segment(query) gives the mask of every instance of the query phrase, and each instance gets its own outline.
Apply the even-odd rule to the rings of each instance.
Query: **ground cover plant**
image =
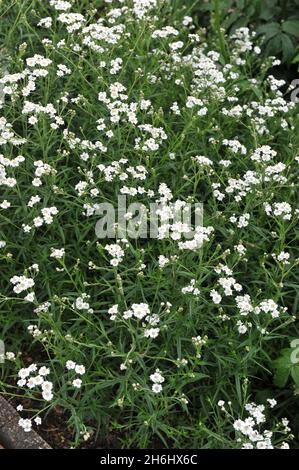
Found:
[[[34,427],[56,447],[95,446],[199,448],[279,448],[298,447],[299,338],[297,312],[299,296],[298,287],[297,179],[299,158],[297,90],[268,72],[280,61],[274,57],[261,57],[261,38],[244,26],[228,36],[221,29],[219,3],[215,0],[209,32],[202,28],[196,12],[200,1],[164,0],[46,0],[0,1],[1,72],[0,116],[0,323],[2,358],[0,381],[1,393],[14,403],[20,414],[20,424],[28,433]],[[158,204],[159,227],[154,238],[149,232],[133,237],[144,220],[130,203],[143,204],[145,219],[150,220],[150,204]],[[191,206],[193,217],[192,238],[185,236],[186,223],[176,219],[177,212],[187,215]],[[108,220],[102,208],[115,208],[116,217]],[[125,196],[127,207],[119,220],[119,207]],[[109,237],[100,236],[105,229]]]

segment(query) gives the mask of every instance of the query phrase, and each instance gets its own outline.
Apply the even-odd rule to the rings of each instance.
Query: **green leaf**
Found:
[[[240,17],[240,15],[238,15],[238,19],[232,24],[231,29],[231,33],[235,32],[238,28],[246,26],[248,26],[249,20],[248,18],[244,16],[245,17]]]
[[[265,36],[265,40],[267,41],[275,36],[276,36],[279,34],[281,34],[281,29],[279,24],[277,23],[269,23],[269,24],[261,26],[257,29],[257,34],[259,35],[263,35]]]
[[[298,38],[299,38],[299,21],[293,20],[289,20],[282,23],[282,30],[287,33]]]
[[[299,54],[297,54],[292,61],[292,63],[296,63],[294,64],[299,63]]]
[[[276,386],[280,388],[283,388],[286,384],[288,380],[290,373],[290,369],[286,368],[280,368],[275,370],[274,379],[273,381]]]
[[[267,42],[267,44],[265,52],[266,55],[273,55],[275,56],[281,53],[282,51],[282,45],[281,38],[281,34],[278,34]]]
[[[261,1],[260,19],[267,21],[268,21],[274,17],[277,9],[275,8],[277,3],[277,0],[273,0],[269,1],[265,0],[262,3]]]
[[[281,40],[283,56],[283,61],[285,62],[292,59],[295,53],[295,48],[293,42],[289,36],[285,34],[282,34],[281,36]]]
[[[288,348],[286,348],[281,351],[281,355],[275,360],[273,362],[274,367],[277,368],[291,368],[292,364],[291,359],[291,354],[293,350],[294,349]]]
[[[280,357],[273,361],[273,365],[275,370],[274,377],[274,384],[278,387],[283,388],[287,383],[290,374],[298,388],[299,386],[299,363],[294,365],[291,361],[291,355],[293,351],[292,348],[282,349]]]
[[[297,387],[299,387],[299,364],[296,365],[291,368],[291,375]]]
[[[279,33],[281,30],[279,23],[275,22],[273,22],[265,25],[259,26],[257,30],[258,34],[265,34],[268,32],[272,31],[276,33]]]

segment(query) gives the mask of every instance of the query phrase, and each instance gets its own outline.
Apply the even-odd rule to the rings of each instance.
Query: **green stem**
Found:
[[[228,57],[226,43],[224,35],[221,26],[221,17],[220,0],[214,0],[213,4],[214,4],[213,8],[214,24],[214,28],[216,33],[218,37],[221,54],[223,58],[226,62],[228,61]]]

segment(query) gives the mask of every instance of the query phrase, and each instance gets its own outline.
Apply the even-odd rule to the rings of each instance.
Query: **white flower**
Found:
[[[43,391],[52,391],[53,387],[53,383],[49,381],[44,381],[41,385]]]
[[[22,275],[23,276],[13,276],[10,280],[10,282],[14,285],[13,289],[15,293],[20,293],[24,291],[25,290],[29,289],[34,286],[35,283],[33,279]]]
[[[9,352],[9,351],[5,353],[5,355],[6,359],[10,361],[14,361],[16,360],[16,356],[15,353],[11,352]]]
[[[274,399],[269,399],[271,398],[267,399],[267,401],[272,409],[274,407],[277,405],[277,401]]]
[[[57,259],[59,259],[63,258],[65,254],[65,250],[64,248],[58,249],[51,248],[51,252],[50,257]]]
[[[22,427],[25,432],[30,432],[32,428],[32,423],[30,419],[26,419],[20,418],[18,422],[19,426]]]
[[[32,292],[28,294],[24,297],[24,301],[25,300],[29,302],[33,302],[35,299],[35,294]]]
[[[215,304],[219,304],[221,302],[222,298],[222,297],[217,291],[213,289],[210,293],[210,295],[212,299]]]
[[[26,385],[26,381],[25,379],[21,379],[17,381],[17,385],[20,387],[24,387]]]
[[[131,308],[133,312],[133,314],[136,318],[141,319],[150,314],[150,310],[148,304],[142,303],[138,304],[132,304]]]
[[[75,372],[80,375],[86,374],[85,373],[85,367],[82,365],[76,365],[75,368]]]
[[[156,369],[155,373],[150,375],[150,379],[152,382],[161,384],[162,383],[165,381],[164,377],[162,376],[160,370],[158,369]]]
[[[160,255],[158,259],[158,263],[160,268],[164,268],[169,262],[169,259],[163,255]]]
[[[77,389],[81,388],[82,382],[82,380],[78,378],[76,380],[75,378],[72,382],[72,384],[75,388],[79,388]]]
[[[50,374],[50,369],[44,366],[43,366],[38,370],[38,374],[42,376],[46,376]]]
[[[154,339],[154,338],[158,337],[160,329],[158,328],[149,328],[144,331],[144,337],[149,337]]]
[[[76,365],[77,364],[73,361],[69,360],[66,363],[66,367],[68,370],[72,370],[75,369]]]
[[[152,391],[157,394],[158,392],[159,394],[162,390],[162,385],[158,383],[154,383],[152,386]]]
[[[52,391],[48,390],[43,390],[42,392],[42,396],[45,401],[51,401],[53,399],[53,395]]]

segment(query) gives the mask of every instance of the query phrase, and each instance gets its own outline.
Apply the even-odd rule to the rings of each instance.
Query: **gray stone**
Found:
[[[33,430],[29,432],[25,432],[18,424],[20,417],[16,411],[4,398],[0,396],[0,442],[4,447],[14,449],[51,449],[51,447]]]

